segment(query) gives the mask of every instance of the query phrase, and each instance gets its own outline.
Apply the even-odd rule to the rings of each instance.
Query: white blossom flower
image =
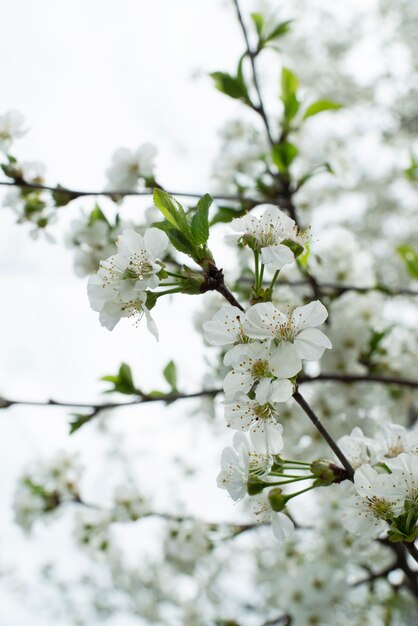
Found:
[[[187,574],[192,574],[196,566],[201,559],[208,554],[212,547],[212,543],[208,537],[209,529],[208,525],[202,522],[193,520],[183,520],[178,522],[173,520],[167,527],[167,535],[164,542],[164,551],[166,560],[178,570]]]
[[[418,501],[418,455],[413,452],[400,454],[386,463],[391,473],[378,475],[373,485],[373,488],[377,496],[390,500],[392,508],[397,515],[401,514],[407,504],[413,505],[415,508]]]
[[[254,239],[256,247],[261,250],[261,257],[264,264],[270,269],[274,271],[279,270],[284,266],[294,261],[294,254],[288,246],[283,244],[284,241],[290,240],[303,246],[307,239],[307,234],[299,232],[295,222],[278,208],[275,205],[261,205],[256,209],[264,211],[258,218],[253,212],[231,222],[231,228],[240,234],[239,237],[249,237]]]
[[[269,397],[273,402],[286,402],[293,395],[293,384],[287,379],[297,374],[301,368],[301,360],[292,344],[283,341],[277,348],[270,340],[262,343],[256,342],[240,345],[229,360],[234,367],[226,376],[224,382],[224,388],[226,399],[232,399],[238,395],[248,393],[257,381],[258,385],[255,392],[257,402],[266,403]]]
[[[221,458],[221,471],[217,478],[217,484],[219,488],[226,489],[232,499],[236,502],[242,499],[247,493],[247,484],[250,474],[254,476],[261,477],[267,474],[271,466],[271,457],[264,454],[259,454],[250,448],[249,443],[243,432],[236,432],[233,438],[233,447],[228,447],[223,450]]]
[[[111,331],[121,318],[133,316],[140,317],[145,314],[149,330],[158,338],[158,333],[146,304],[147,296],[145,292],[147,288],[154,288],[158,286],[159,280],[157,274],[161,269],[161,264],[157,261],[163,254],[168,245],[168,238],[161,230],[151,228],[146,231],[143,237],[131,229],[124,231],[117,241],[118,253],[102,263],[97,275],[90,276],[88,284],[88,294],[91,307],[96,311],[100,312],[100,323]]]
[[[210,345],[219,346],[229,346],[233,344],[245,342],[247,339],[243,331],[243,325],[246,320],[246,314],[237,307],[228,305],[221,308],[214,316],[211,320],[203,324],[204,338]],[[228,365],[229,361],[224,364]]]
[[[23,115],[19,111],[11,110],[0,116],[0,151],[7,153],[15,139],[22,137],[27,131],[27,129],[23,129],[24,119]]]
[[[126,148],[121,148],[116,151],[112,158],[112,164],[106,173],[108,181],[108,189],[119,191],[125,191],[136,190],[139,179],[153,178],[154,174],[154,160],[157,153],[157,149],[153,144],[145,143],[134,152]]]
[[[135,487],[124,484],[116,487],[113,496],[114,502],[113,515],[113,519],[120,522],[135,521],[149,512],[149,507],[146,500],[138,491]]]
[[[256,451],[262,454],[277,454],[283,449],[283,441],[282,436],[283,428],[276,418],[279,415],[273,405],[268,402],[261,404],[256,400],[252,400],[248,396],[242,395],[237,398],[234,402],[225,404],[225,417],[228,426],[237,430],[250,431],[250,437],[253,445]]]
[[[345,435],[338,440],[338,445],[349,461],[352,466],[355,470],[366,464],[372,464],[376,462],[378,457],[377,451],[378,445],[376,441],[364,435],[363,431],[359,427],[355,427],[352,431],[350,435]]]
[[[376,444],[380,447],[379,451],[381,456],[381,460],[392,459],[405,452],[413,452],[418,455],[418,430],[409,431],[399,424],[388,423],[381,426],[379,431],[376,435]]]
[[[401,512],[399,506],[395,507],[390,499],[383,496],[379,492],[377,487],[380,476],[374,468],[367,464],[363,464],[354,474],[354,492],[349,497],[345,499],[345,506],[342,512],[341,517],[344,526],[351,532],[370,538],[375,538],[388,528],[387,523],[392,516],[397,515]]]
[[[248,309],[246,313],[247,320],[243,326],[245,334],[254,339],[267,339],[272,338],[282,341],[293,342],[300,358],[308,360],[316,360],[320,358],[325,350],[333,346],[327,336],[316,327],[321,325],[326,319],[328,315],[326,308],[320,301],[314,301],[305,306],[295,308],[292,313],[286,314],[280,311],[270,302],[256,304]]]

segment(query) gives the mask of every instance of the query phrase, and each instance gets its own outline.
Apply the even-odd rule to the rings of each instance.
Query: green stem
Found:
[[[259,287],[261,290],[263,280],[264,272],[265,267],[263,263],[261,261],[261,266],[259,278]]]
[[[168,290],[160,292],[155,292],[155,294],[157,297],[161,297],[162,296],[176,293],[180,293],[182,290],[181,286],[180,288]]]
[[[316,485],[311,485],[311,486],[304,489],[300,491],[293,494],[291,494],[288,496],[288,500],[289,500],[297,496],[316,488]]]
[[[276,270],[274,274],[271,282],[269,286],[268,290],[270,294],[271,295],[275,284],[280,272],[280,270]]]
[[[258,250],[254,250],[255,273],[255,292],[258,293],[259,287],[259,254]]]
[[[305,480],[311,480],[316,478],[315,476],[311,475],[308,476],[291,478],[293,479],[289,480],[283,481],[269,483],[269,485],[278,486],[286,484],[288,484]],[[285,477],[287,476],[282,476]]]

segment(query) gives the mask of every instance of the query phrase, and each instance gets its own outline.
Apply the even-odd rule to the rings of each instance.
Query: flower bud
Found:
[[[316,486],[327,486],[333,483],[338,483],[347,478],[345,470],[334,464],[330,461],[325,459],[317,459],[311,463],[310,467],[311,473],[318,479],[314,482]]]
[[[269,501],[272,509],[276,512],[282,511],[286,506],[287,502],[290,497],[283,495],[283,492],[281,488],[274,488],[269,491],[268,496]]]

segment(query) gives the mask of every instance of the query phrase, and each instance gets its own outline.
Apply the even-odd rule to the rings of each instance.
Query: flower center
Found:
[[[279,323],[276,328],[277,335],[284,341],[292,341],[296,335],[297,331],[291,318],[288,318],[285,322]]]
[[[251,371],[252,376],[256,379],[261,379],[259,378],[267,377],[269,373],[268,362],[264,360],[260,360],[253,362],[252,366]]]
[[[267,404],[260,405],[256,405],[254,409],[254,411],[257,420],[260,419],[265,420],[271,417],[273,413],[273,409],[269,403],[265,403]]]
[[[144,257],[136,255],[130,259],[129,265],[125,271],[124,278],[128,279],[139,280],[143,280],[148,277],[154,273],[154,269],[150,262]]]

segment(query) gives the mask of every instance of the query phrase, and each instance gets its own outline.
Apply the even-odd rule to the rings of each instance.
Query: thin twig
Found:
[[[127,407],[154,402],[162,402],[171,403],[178,400],[198,398],[199,397],[214,397],[224,392],[222,388],[211,388],[213,389],[203,390],[189,394],[185,393],[170,394],[154,397],[145,394],[132,401],[126,402],[111,402],[100,404],[95,403],[71,402],[59,401],[51,399],[45,401],[25,400],[10,400],[6,398],[0,398],[0,409],[6,409],[15,405],[38,406],[49,406],[73,408],[88,408],[98,412],[103,410]],[[371,374],[365,375],[359,375],[326,373],[311,377],[303,374],[298,377],[298,384],[311,383],[329,381],[336,381],[349,384],[354,383],[379,383],[418,388],[418,380],[406,379],[401,378],[380,376]]]
[[[103,196],[113,198],[124,197],[128,196],[145,197],[153,195],[153,189],[146,189],[138,191],[134,190],[75,190],[64,187],[33,183],[27,182],[23,180],[15,180],[11,181],[0,181],[0,186],[5,186],[16,187],[41,191],[48,191],[55,193],[67,194],[71,197],[71,201],[79,197],[94,196]],[[214,200],[223,200],[242,203],[250,206],[254,206],[263,202],[262,198],[257,199],[236,195],[212,195]],[[205,194],[201,193],[176,191],[167,191],[170,195],[182,197],[196,198],[200,198]]]
[[[311,383],[327,381],[335,381],[348,384],[351,383],[372,383],[374,382],[384,384],[401,386],[413,388],[418,388],[418,380],[411,379],[393,376],[388,376],[370,373],[363,374],[327,373],[323,373],[315,376],[300,375],[298,381],[300,383]]]
[[[257,54],[251,47],[246,27],[243,19],[238,0],[233,0],[235,7],[238,19],[245,41],[247,54],[250,60],[252,72],[253,81],[258,100],[258,105],[253,105],[253,109],[259,114],[263,121],[269,142],[272,148],[275,146],[275,142],[272,136],[269,121],[264,106],[260,88],[255,63],[255,59]]]
[[[354,470],[350,463],[338,445],[324,426],[316,414],[303,397],[297,390],[293,396],[295,400],[301,407],[312,422],[315,427],[332,450],[343,466],[347,473],[347,478],[353,481],[354,474]]]

